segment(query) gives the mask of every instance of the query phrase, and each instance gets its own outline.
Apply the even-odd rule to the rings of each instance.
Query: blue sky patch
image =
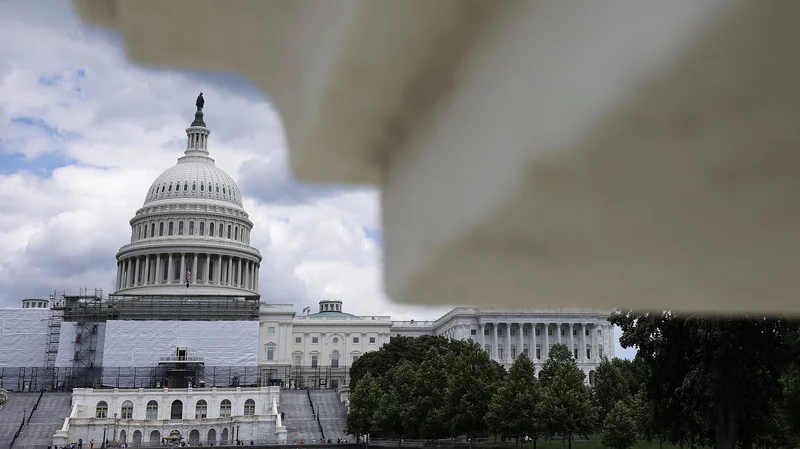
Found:
[[[370,227],[364,227],[363,230],[366,237],[375,241],[379,244],[382,244],[382,232],[378,229]]]
[[[12,123],[21,124],[29,126],[37,127],[46,132],[48,136],[58,140],[68,140],[80,137],[78,134],[60,131],[55,127],[46,122],[40,118],[24,116],[19,117],[14,117],[9,121]]]
[[[32,159],[26,158],[23,154],[4,152],[0,142],[0,174],[7,175],[13,174],[19,172],[25,172],[44,177],[49,177],[55,169],[69,165],[77,163],[62,153],[44,153]]]

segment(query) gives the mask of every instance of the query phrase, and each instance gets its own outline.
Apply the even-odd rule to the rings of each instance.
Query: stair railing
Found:
[[[323,428],[320,421],[319,407],[317,410],[317,414],[316,419],[320,433],[321,433],[323,441],[325,441],[325,436]]]
[[[30,418],[31,419],[34,412],[35,412],[39,405],[44,393],[44,389],[42,389],[38,398],[35,404],[28,417],[28,422],[30,422]]]

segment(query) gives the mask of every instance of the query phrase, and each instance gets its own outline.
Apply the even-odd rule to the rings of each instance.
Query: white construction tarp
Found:
[[[86,327],[80,326],[74,322],[63,322],[61,328],[58,353],[56,359],[56,367],[62,367],[85,366],[86,361],[77,361],[73,360],[76,351],[84,352],[88,345],[91,338],[95,339],[93,355],[94,366],[100,366],[104,363],[102,358],[104,351],[105,323],[87,323]],[[83,343],[76,343],[76,335],[80,329]],[[91,336],[91,327],[95,324],[99,327],[98,328],[95,336]]]
[[[201,358],[206,366],[257,366],[258,321],[107,321],[103,353],[103,364],[105,368],[126,367],[150,367],[158,364],[159,360],[176,356],[176,348],[186,348],[190,358]]]
[[[45,354],[48,337],[48,327],[51,310],[47,309],[0,308],[0,367],[43,367],[45,363]]]

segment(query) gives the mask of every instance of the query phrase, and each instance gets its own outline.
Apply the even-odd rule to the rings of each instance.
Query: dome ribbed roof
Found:
[[[177,164],[163,172],[154,182],[149,190],[144,203],[146,205],[152,202],[171,199],[209,199],[232,203],[240,207],[243,205],[239,189],[232,177],[215,165],[213,159],[203,156],[186,156],[179,159]]]

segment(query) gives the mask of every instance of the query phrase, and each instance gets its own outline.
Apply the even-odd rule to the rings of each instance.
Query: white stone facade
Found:
[[[160,445],[161,439],[176,429],[192,446],[202,443],[226,444],[238,439],[245,441],[280,441],[286,438],[285,432],[275,411],[280,402],[280,390],[277,386],[256,388],[160,389],[74,389],[72,398],[73,410],[64,427],[54,436],[54,444],[60,445],[83,439],[85,447],[93,439],[97,448],[105,431],[106,439],[136,445]]]
[[[586,373],[587,382],[591,381],[595,369],[603,357],[613,358],[615,353],[613,326],[607,320],[609,313],[597,310],[581,309],[456,308],[434,321],[393,321],[387,316],[355,316],[342,312],[342,302],[327,300],[321,302],[317,313],[297,316],[291,305],[262,305],[260,319],[259,342],[259,365],[263,367],[348,367],[363,354],[378,349],[389,341],[392,336],[416,337],[423,335],[438,335],[460,340],[473,339],[489,353],[492,359],[509,368],[516,356],[523,353],[531,357],[538,371],[547,358],[552,345],[562,343],[570,347],[579,367]]]
[[[508,368],[519,353],[525,353],[530,357],[538,370],[547,358],[553,344],[562,343],[570,347],[579,367],[586,373],[588,383],[592,380],[593,372],[603,357],[614,358],[615,349],[613,327],[607,320],[609,313],[597,310],[583,309],[524,309],[502,308],[456,308],[434,321],[396,321],[392,323],[392,334],[405,336],[440,335],[459,340],[473,339],[490,354],[492,359]]]

